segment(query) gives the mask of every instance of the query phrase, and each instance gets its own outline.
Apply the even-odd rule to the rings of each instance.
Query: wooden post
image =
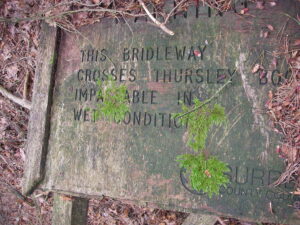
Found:
[[[212,215],[198,214],[191,213],[187,218],[182,225],[211,225],[215,224],[216,221],[217,223],[217,217]]]
[[[55,193],[54,196],[54,202],[52,220],[52,225],[83,225],[87,224],[87,218],[88,200],[83,198],[73,197],[66,197],[66,196]]]

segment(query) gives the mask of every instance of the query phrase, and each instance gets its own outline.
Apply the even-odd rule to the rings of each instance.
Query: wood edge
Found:
[[[43,180],[45,171],[45,166],[50,128],[50,117],[52,97],[54,82],[54,78],[57,61],[57,52],[59,36],[59,32],[58,28],[49,26],[46,22],[42,22],[41,27],[40,36],[39,53],[37,61],[37,68],[35,72],[32,103],[32,107],[30,114],[28,129],[28,136],[26,146],[26,158],[24,168],[24,173],[22,183],[22,193],[25,195],[30,195],[41,182]],[[46,88],[46,94],[39,94],[41,87]],[[41,121],[42,125],[36,126],[37,118]],[[35,138],[38,133],[43,138]],[[46,51],[50,49],[50,53]],[[41,107],[34,107],[42,105]]]

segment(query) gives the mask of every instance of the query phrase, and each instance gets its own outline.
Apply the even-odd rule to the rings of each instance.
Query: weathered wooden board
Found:
[[[275,221],[297,223],[297,216],[292,206],[298,199],[290,194],[291,184],[276,188],[268,187],[278,176],[283,168],[283,163],[273,151],[281,139],[270,129],[265,107],[269,92],[288,74],[287,67],[279,57],[277,65],[272,64],[274,51],[281,52],[280,44],[288,35],[289,41],[300,37],[295,23],[281,13],[289,13],[292,17],[299,9],[299,2],[282,0],[273,8],[262,11],[255,9],[254,5],[249,5],[251,15],[242,17],[232,12],[220,16],[204,7],[188,9],[187,18],[180,15],[172,19],[169,26],[175,32],[175,36],[169,36],[153,26],[147,24],[141,19],[135,22],[130,19],[116,23],[108,21],[84,27],[80,31],[82,35],[76,35],[63,32],[60,40],[51,114],[51,124],[45,176],[42,186],[45,189],[84,196],[98,196],[103,195],[152,203],[157,206],[194,212],[206,212],[260,221]],[[177,155],[193,151],[185,145],[186,130],[170,117],[171,113],[180,111],[179,99],[189,104],[192,98],[207,99],[234,75],[233,82],[220,95],[216,101],[226,108],[229,122],[226,126],[213,128],[207,141],[207,151],[228,163],[231,170],[228,174],[232,182],[226,188],[222,188],[220,196],[210,199],[205,195],[191,190],[188,184],[188,179],[175,161]],[[96,79],[105,79],[109,73],[128,86],[132,110],[121,124],[112,123],[105,121],[94,121],[93,111],[97,106],[96,87]],[[264,75],[250,73],[256,62],[262,64],[268,72]],[[275,27],[274,31],[267,30],[268,23]],[[268,32],[268,38],[264,37],[264,32]],[[283,73],[283,77],[277,75]]]
[[[33,94],[32,109],[30,115],[28,138],[26,152],[27,160],[25,166],[25,171],[23,183],[23,192],[26,194],[30,194],[34,189],[43,179],[45,172],[46,155],[47,155],[50,121],[50,117],[51,103],[54,80],[54,76],[56,64],[57,50],[58,31],[55,27],[50,27],[44,23],[42,27],[43,32],[40,38],[40,46],[41,46],[38,57],[38,63],[35,75]]]

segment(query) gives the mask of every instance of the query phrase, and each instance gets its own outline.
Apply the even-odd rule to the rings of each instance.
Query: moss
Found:
[[[57,55],[57,53],[55,52],[50,59],[50,65],[53,65],[55,63]]]
[[[174,117],[178,117],[180,122],[184,125],[184,124],[188,123],[188,139],[187,144],[196,152],[200,152],[197,154],[187,154],[179,155],[177,158],[181,168],[185,168],[189,174],[190,182],[193,189],[207,193],[210,198],[214,194],[218,195],[221,186],[229,183],[229,180],[224,173],[229,171],[227,164],[214,157],[206,157],[203,152],[206,144],[207,135],[213,124],[220,125],[226,121],[226,117],[224,108],[217,104],[211,107],[197,99],[194,99],[194,109],[199,109],[195,111],[191,111],[191,109],[183,104],[182,105],[183,112],[174,115]]]

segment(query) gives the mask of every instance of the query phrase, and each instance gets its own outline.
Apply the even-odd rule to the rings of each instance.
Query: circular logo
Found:
[[[193,194],[198,195],[202,195],[206,194],[201,191],[197,191],[191,188],[189,184],[188,177],[187,179],[188,175],[186,172],[186,169],[185,168],[181,168],[180,173],[180,179],[182,184],[186,190]]]

